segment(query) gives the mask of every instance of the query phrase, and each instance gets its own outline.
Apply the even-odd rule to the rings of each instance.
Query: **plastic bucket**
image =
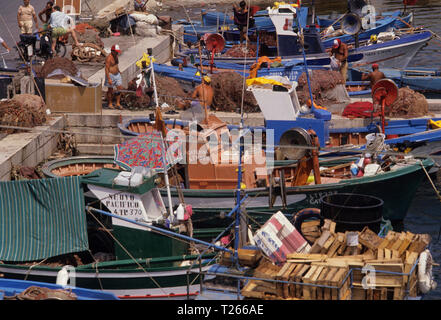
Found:
[[[382,199],[373,196],[347,193],[338,193],[336,194],[328,195],[321,197],[321,215],[325,218],[336,222],[336,232],[355,231],[361,231],[366,226],[375,233],[379,233],[382,219],[383,205],[384,203]]]

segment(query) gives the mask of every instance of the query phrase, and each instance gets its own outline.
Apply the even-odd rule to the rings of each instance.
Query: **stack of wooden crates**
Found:
[[[335,232],[335,223],[329,220],[325,220],[325,225],[315,230],[301,228],[305,238],[314,241],[309,253],[291,253],[284,264],[278,266],[263,258],[253,272],[254,279],[248,281],[241,292],[244,297],[262,299],[295,299],[318,300],[403,300],[405,296],[414,297],[418,296],[417,265],[417,260],[419,256],[427,247],[430,241],[430,236],[426,234],[414,234],[410,232],[399,232],[390,231],[383,239],[367,228],[358,233],[358,246],[347,246],[348,232],[343,233]]]

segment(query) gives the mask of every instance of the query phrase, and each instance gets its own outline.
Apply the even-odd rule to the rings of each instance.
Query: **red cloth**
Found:
[[[373,108],[373,104],[370,102],[353,102],[355,103],[348,104],[345,108],[342,114],[342,116],[348,117],[351,118],[367,118],[371,117]],[[380,112],[374,112],[373,116],[376,117],[380,115]]]

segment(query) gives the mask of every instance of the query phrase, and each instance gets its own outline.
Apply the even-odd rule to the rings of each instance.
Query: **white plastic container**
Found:
[[[375,163],[369,163],[371,164],[367,164],[364,169],[364,176],[372,176],[379,172],[380,172],[380,165]]]

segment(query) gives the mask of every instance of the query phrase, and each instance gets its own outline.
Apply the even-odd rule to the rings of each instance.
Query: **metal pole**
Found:
[[[197,239],[171,231],[164,229],[151,225],[134,220],[120,216],[101,210],[88,206],[86,206],[86,209],[92,211],[109,216],[115,218],[132,223],[136,225],[142,226],[158,232],[168,236],[172,236],[178,238],[189,241],[193,241],[209,247],[212,247],[219,250],[232,254],[231,250],[220,246]]]
[[[150,58],[151,70],[152,70],[151,74],[154,90],[154,94],[156,105],[156,107],[159,107],[159,103],[158,99],[156,83],[155,78],[154,67],[153,58],[154,58],[152,54],[152,48],[149,48],[147,49],[148,53],[148,57]]]

